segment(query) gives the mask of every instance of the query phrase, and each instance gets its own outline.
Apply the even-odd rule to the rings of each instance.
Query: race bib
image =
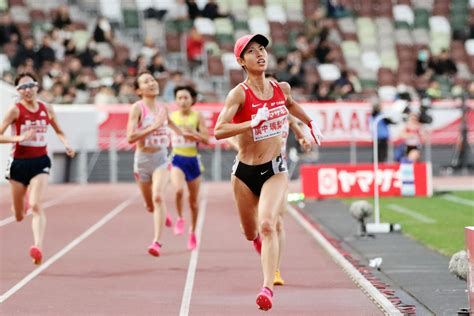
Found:
[[[173,134],[172,137],[172,146],[175,148],[195,148],[196,146],[196,142],[191,140],[189,140],[180,135]]]
[[[20,126],[20,135],[25,133],[30,130],[34,130],[35,134],[33,138],[29,140],[25,140],[19,143],[21,146],[38,147],[43,147],[47,145],[46,137],[47,133],[48,126],[46,120],[40,120],[32,121],[28,120],[24,122],[26,123]]]
[[[169,147],[170,145],[170,139],[168,134],[164,133],[159,133],[159,131],[154,131],[154,132],[146,137],[145,142],[145,147]]]
[[[284,106],[279,106],[269,110],[269,119],[257,127],[253,128],[253,137],[254,141],[259,141],[276,136],[281,136],[285,126],[287,124],[288,109]],[[252,118],[255,116],[253,114]]]

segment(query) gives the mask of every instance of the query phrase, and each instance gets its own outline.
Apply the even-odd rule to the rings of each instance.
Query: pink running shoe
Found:
[[[258,253],[260,256],[261,252],[261,249],[262,245],[260,235],[258,234],[256,238],[253,240],[253,244],[255,249]]]
[[[37,265],[41,264],[42,260],[42,254],[41,250],[37,247],[35,246],[31,246],[30,251],[30,256],[33,260],[33,263]]]
[[[265,287],[264,286],[256,298],[256,302],[260,310],[266,311],[272,308],[272,301],[273,293],[269,288]]]
[[[161,244],[157,242],[153,242],[148,248],[148,253],[151,255],[156,257],[160,256],[160,254]]]
[[[194,232],[191,232],[189,235],[187,246],[188,250],[192,250],[196,249],[197,245],[197,241],[196,236]]]
[[[168,227],[172,227],[173,223],[171,216],[168,213],[166,216],[165,226]]]
[[[180,217],[180,218],[177,219],[174,229],[174,234],[177,235],[182,235],[184,231],[184,219]]]

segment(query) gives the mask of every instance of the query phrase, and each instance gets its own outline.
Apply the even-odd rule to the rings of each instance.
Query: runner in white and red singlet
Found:
[[[32,213],[32,228],[34,240],[34,244],[30,249],[30,254],[35,264],[40,264],[43,256],[42,252],[44,235],[46,226],[46,218],[42,204],[42,200],[48,181],[51,165],[51,161],[47,154],[47,141],[46,137],[48,126],[51,125],[66,149],[66,153],[70,158],[75,155],[58,123],[53,107],[45,104],[37,100],[38,84],[33,74],[25,73],[19,75],[14,81],[21,100],[8,109],[0,127],[0,135],[4,134],[7,128],[11,125],[12,133],[20,138],[14,145],[11,159],[7,168],[6,177],[9,181],[12,194],[12,208],[17,221],[22,221],[26,213],[25,208],[25,195],[29,192],[27,202]]]
[[[159,86],[157,81],[148,71],[138,75],[135,80],[136,92],[142,99],[132,105],[129,115],[127,129],[127,138],[130,143],[136,143],[136,147],[134,159],[134,176],[144,199],[147,210],[153,214],[154,230],[153,240],[148,249],[149,254],[156,257],[160,256],[162,245],[160,241],[164,225],[171,227],[173,222],[167,213],[164,201],[164,195],[170,172],[171,166],[168,156],[168,148],[170,144],[170,135],[168,127],[172,128],[178,135],[183,135],[182,131],[170,120],[168,110],[165,105],[157,103],[156,98],[159,93]]]
[[[279,254],[279,233],[277,229],[278,218],[286,207],[288,180],[286,161],[281,154],[281,134],[289,113],[308,125],[315,142],[320,144],[322,134],[300,105],[291,98],[291,88],[288,83],[271,81],[264,77],[268,62],[268,56],[265,48],[269,42],[265,36],[257,34],[255,35],[246,35],[238,39],[234,47],[234,55],[247,74],[246,80],[230,91],[215,126],[215,139],[222,139],[236,136],[238,151],[232,173],[231,181],[243,231],[248,240],[253,240],[257,249],[261,245],[261,261],[263,273],[263,286],[256,299],[257,306],[264,311],[272,308],[273,285]]]

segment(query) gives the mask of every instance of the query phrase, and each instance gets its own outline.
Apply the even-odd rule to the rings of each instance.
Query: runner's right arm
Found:
[[[156,129],[162,126],[166,120],[167,114],[164,110],[157,115],[157,118],[153,124],[144,129],[138,129],[138,124],[140,116],[140,109],[137,104],[134,104],[130,112],[127,125],[127,139],[130,144],[134,143],[152,133]]]
[[[14,106],[11,106],[7,111],[4,117],[0,126],[0,135],[3,135],[8,127],[13,123],[15,122],[19,115],[19,111],[18,107]]]
[[[26,133],[19,135],[12,136],[0,135],[0,143],[12,143],[21,142],[25,140],[29,140],[33,138],[35,134],[35,130],[28,130]]]
[[[225,101],[224,106],[218,117],[214,131],[216,139],[222,139],[231,137],[242,133],[252,128],[251,125],[251,121],[248,121],[240,123],[232,123],[233,118],[245,101],[245,93],[241,87],[237,86],[229,92],[229,93]]]

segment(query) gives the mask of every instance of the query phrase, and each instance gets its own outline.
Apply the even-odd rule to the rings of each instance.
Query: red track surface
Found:
[[[167,227],[162,239],[164,245],[162,257],[153,258],[145,251],[152,238],[151,214],[146,212],[134,184],[105,185],[107,184],[80,186],[49,186],[45,202],[68,194],[67,198],[47,208],[48,225],[45,239],[43,271],[19,288],[17,284],[36,268],[28,256],[28,249],[32,242],[31,215],[21,223],[14,222],[0,227],[0,296],[13,288],[18,289],[0,305],[1,315],[180,315],[185,287],[191,255],[186,249],[186,236],[175,237]],[[246,241],[240,232],[237,215],[228,183],[206,183],[202,195],[207,204],[194,281],[188,315],[260,315],[265,312],[256,310],[255,298],[263,282],[259,259],[250,242]],[[271,315],[378,315],[382,314],[320,247],[288,214],[286,220],[287,243],[282,259],[282,275],[286,282],[284,287],[276,287]],[[135,197],[121,212],[50,265],[47,261],[123,202]],[[0,186],[0,221],[10,216],[8,186]],[[172,197],[168,196],[167,203],[169,209],[175,217]]]

